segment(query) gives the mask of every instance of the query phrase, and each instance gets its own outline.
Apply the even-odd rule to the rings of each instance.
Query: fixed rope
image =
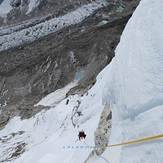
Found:
[[[148,142],[155,141],[159,139],[163,139],[163,134],[160,134],[158,135],[147,137],[142,138],[130,141],[122,142],[124,143],[114,144],[113,144],[106,146],[111,148],[112,147],[124,146],[129,145],[140,144]]]

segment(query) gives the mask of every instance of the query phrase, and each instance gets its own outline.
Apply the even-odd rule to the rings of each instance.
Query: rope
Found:
[[[147,137],[143,138],[130,141],[122,142],[124,143],[114,144],[109,145],[106,147],[111,147],[109,148],[114,147],[123,146],[128,145],[139,144],[153,141],[163,138],[163,134],[159,134],[161,135],[150,136],[152,137]]]

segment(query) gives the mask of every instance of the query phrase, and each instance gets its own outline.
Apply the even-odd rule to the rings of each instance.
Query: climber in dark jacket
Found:
[[[81,140],[86,138],[86,135],[84,131],[82,131],[84,130],[80,131],[78,135],[80,141]]]
[[[66,104],[67,106],[69,103],[69,99],[67,99]]]

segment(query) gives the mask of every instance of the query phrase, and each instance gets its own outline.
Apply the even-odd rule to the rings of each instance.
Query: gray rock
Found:
[[[21,0],[10,0],[10,5],[13,7],[19,7],[21,4]]]
[[[101,114],[100,121],[97,129],[95,133],[95,152],[97,155],[101,155],[105,150],[107,147],[109,141],[109,137],[111,132],[112,120],[112,114],[110,106],[106,106],[105,104],[105,106],[102,113]]]

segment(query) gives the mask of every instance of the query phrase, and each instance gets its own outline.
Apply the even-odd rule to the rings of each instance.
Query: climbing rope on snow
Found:
[[[161,139],[163,139],[163,134],[158,134],[158,135],[146,137],[138,139],[133,140],[120,143],[116,144],[111,144],[106,147],[108,148],[117,147],[121,146],[125,146],[132,145],[141,144],[154,141]],[[83,144],[87,145],[86,146],[82,146],[81,145],[82,149],[86,148],[95,149],[97,149],[101,147],[92,146],[94,145],[89,145],[84,141],[83,140]],[[74,142],[77,143],[75,142],[80,141],[78,139]],[[76,147],[72,146],[73,148],[71,149],[76,149],[74,148]],[[80,146],[75,146],[79,148]],[[67,147],[70,148],[70,146]]]
[[[160,134],[158,135],[147,137],[142,138],[130,141],[122,142],[124,143],[114,144],[109,145],[106,147],[112,148],[110,147],[115,147],[129,145],[140,144],[148,142],[155,141],[162,138],[163,140],[163,134]]]

